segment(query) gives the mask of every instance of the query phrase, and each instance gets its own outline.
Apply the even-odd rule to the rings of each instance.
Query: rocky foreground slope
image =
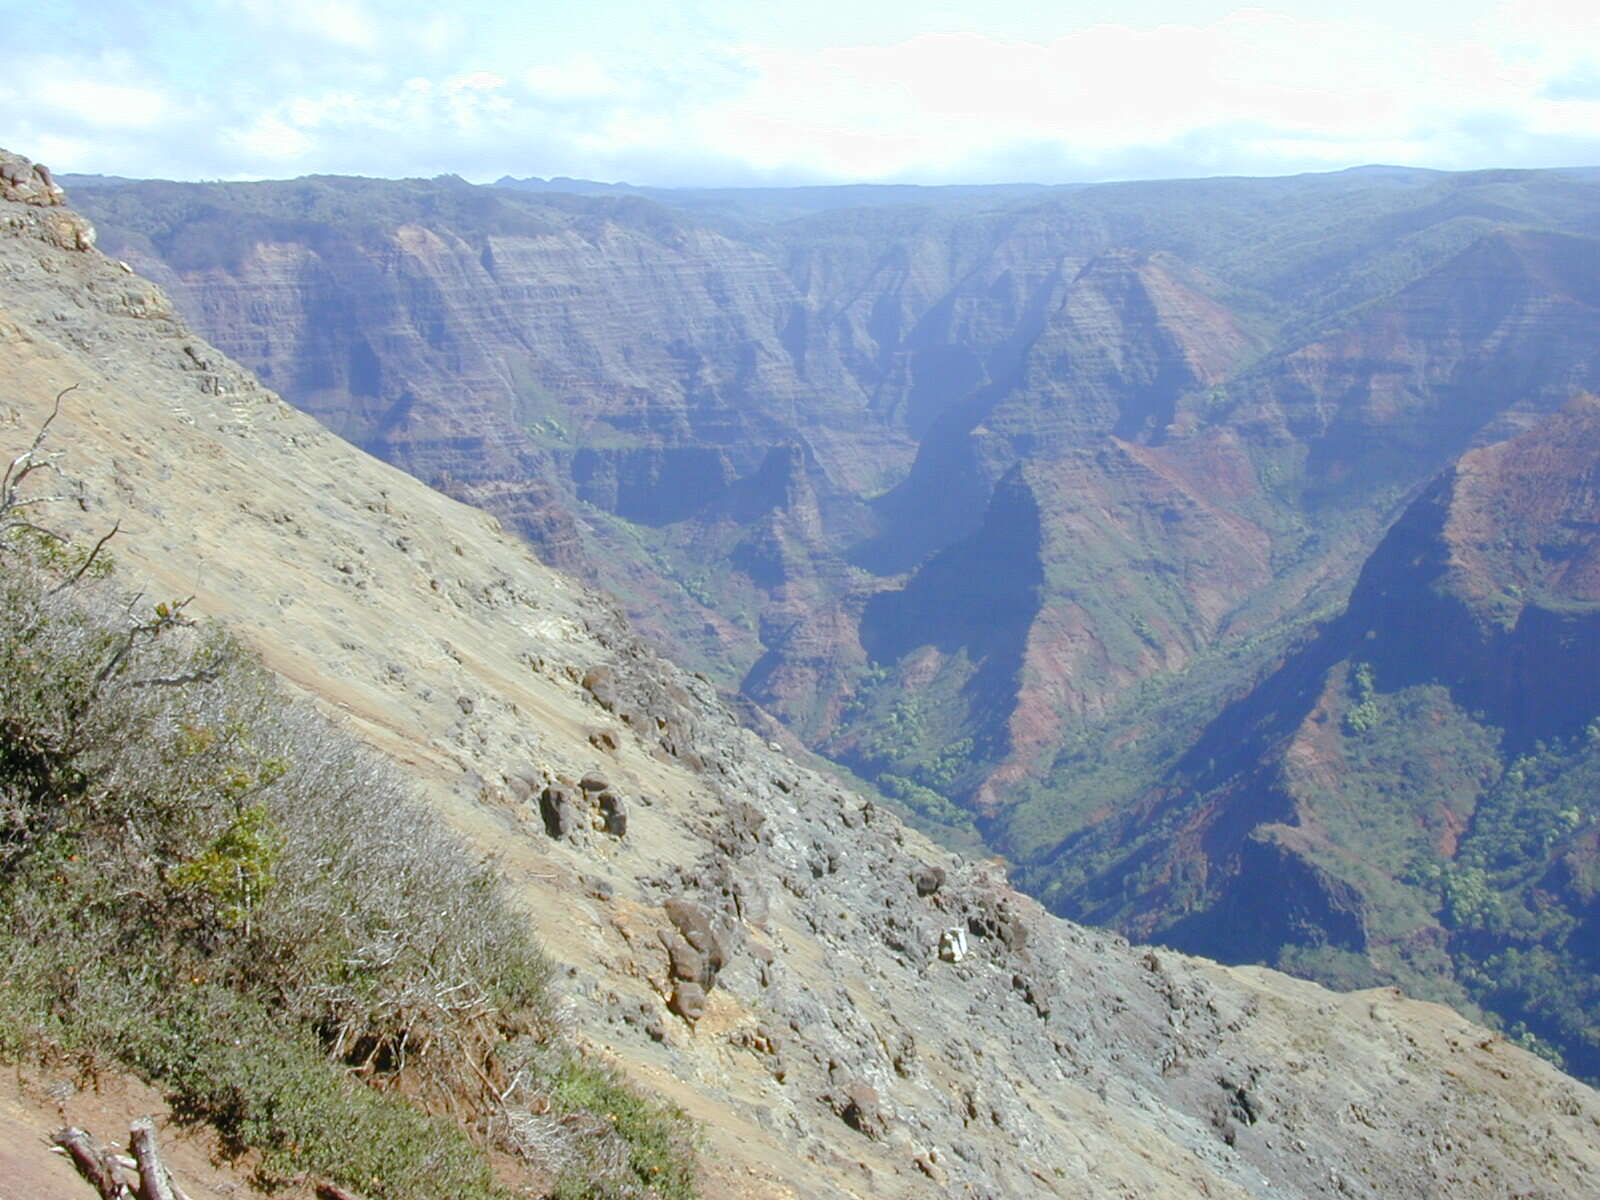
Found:
[[[845,788],[736,724],[708,684],[649,652],[610,603],[540,564],[494,521],[359,453],[283,402],[188,329],[159,290],[95,251],[85,221],[5,186],[0,205],[0,451],[15,454],[68,387],[56,434],[83,486],[74,518],[87,533],[122,522],[115,546],[124,578],[154,595],[183,595],[254,642],[275,669],[400,763],[461,832],[494,857],[567,975],[570,1018],[585,1040],[704,1121],[709,1196],[1574,1196],[1600,1194],[1600,1096],[1453,1012],[1384,990],[1338,995],[1263,969],[1231,969],[1069,925],[1010,889],[995,865],[943,852]]]

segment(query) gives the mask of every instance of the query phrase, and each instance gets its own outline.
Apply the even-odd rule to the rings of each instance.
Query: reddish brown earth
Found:
[[[263,1200],[269,1194],[251,1187],[249,1160],[228,1162],[222,1154],[216,1138],[206,1127],[194,1128],[178,1123],[158,1091],[139,1081],[112,1073],[88,1080],[79,1079],[77,1070],[65,1066],[53,1071],[30,1066],[7,1069],[0,1080],[0,1200],[92,1200],[94,1193],[64,1156],[53,1149],[51,1140],[65,1125],[85,1129],[112,1152],[127,1155],[126,1141],[131,1123],[143,1117],[153,1118],[162,1159],[181,1187],[192,1197],[224,1195],[241,1200]],[[311,1188],[290,1188],[269,1193],[281,1200],[311,1200]]]

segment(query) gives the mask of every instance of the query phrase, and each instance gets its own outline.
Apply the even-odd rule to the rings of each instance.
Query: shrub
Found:
[[[634,1094],[617,1080],[579,1096],[572,1081],[594,1073],[553,1024],[548,965],[522,917],[505,902],[497,874],[448,835],[386,765],[304,704],[289,700],[249,652],[221,629],[190,620],[185,602],[129,600],[94,566],[104,556],[78,553],[30,520],[16,520],[15,469],[0,488],[0,963],[0,1051],[64,1054],[88,1073],[116,1061],[165,1086],[179,1111],[214,1124],[231,1146],[261,1151],[260,1174],[269,1184],[312,1172],[379,1198],[484,1200],[509,1194],[492,1179],[480,1144],[505,1131],[504,1102],[531,1089],[562,1095],[563,1112],[603,1103],[612,1114],[630,1191],[582,1157],[560,1165],[594,1196],[692,1195],[693,1161],[684,1117]],[[512,1071],[509,1047],[527,1047]]]

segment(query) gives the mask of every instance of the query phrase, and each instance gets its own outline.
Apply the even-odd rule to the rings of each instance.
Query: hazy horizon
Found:
[[[1264,7],[1151,0],[1055,6],[1032,0],[999,0],[982,8],[960,3],[792,6],[699,0],[665,11],[620,0],[599,0],[579,11],[511,11],[475,1],[446,13],[410,0],[62,0],[47,10],[15,0],[0,0],[9,32],[7,145],[64,172],[183,179],[260,179],[331,173],[385,177],[561,177],[653,187],[806,186],[885,184],[1076,183],[1320,172],[1378,163],[1445,170],[1554,167],[1600,162],[1600,24],[1578,0],[1471,0],[1455,8],[1357,0],[1333,12],[1295,0]]]

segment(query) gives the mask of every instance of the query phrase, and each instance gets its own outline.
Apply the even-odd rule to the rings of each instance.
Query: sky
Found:
[[[184,179],[283,178],[315,173],[468,178],[565,176],[659,186],[896,182],[900,183],[1065,182],[1333,170],[1374,163],[1453,169],[1600,165],[1600,22],[1593,0],[1352,0],[1245,7],[1205,0],[987,0],[678,1],[667,5],[604,0],[434,4],[397,0],[0,0],[7,52],[0,78],[0,144],[63,171]]]

